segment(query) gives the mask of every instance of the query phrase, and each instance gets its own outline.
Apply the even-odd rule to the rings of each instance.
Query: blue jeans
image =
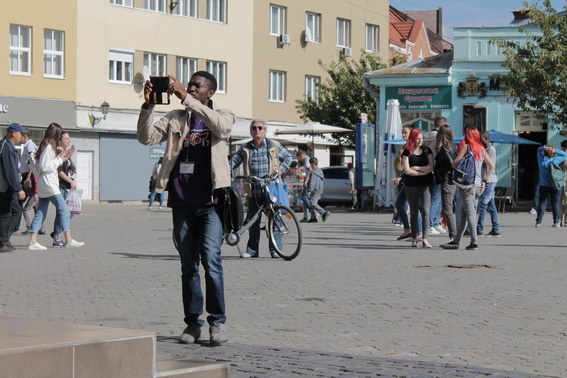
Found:
[[[36,211],[35,216],[32,222],[30,231],[33,233],[38,233],[47,216],[49,203],[51,202],[56,208],[58,219],[54,222],[61,227],[61,231],[64,232],[70,231],[70,213],[62,194],[57,194],[50,197],[44,198],[39,198]]]
[[[484,224],[486,216],[487,210],[490,214],[491,219],[492,223],[492,231],[496,232],[500,232],[500,229],[498,219],[498,214],[495,203],[494,199],[496,183],[495,182],[491,183],[486,183],[485,189],[479,198],[478,213],[477,229],[477,233],[480,233],[484,231]]]
[[[151,191],[150,196],[149,203],[149,207],[151,207],[155,201],[156,194],[157,194],[159,202],[159,206],[162,207],[163,207],[163,201],[164,193],[157,193],[155,189],[155,188]]]
[[[397,217],[403,226],[405,231],[410,230],[410,226],[406,211],[407,205],[407,198],[404,189],[404,185],[399,185],[397,189],[398,189],[398,195],[396,199],[395,206],[397,213]]]
[[[551,205],[553,217],[553,223],[556,224],[560,223],[560,211],[561,189],[556,190],[551,187],[547,186],[539,186],[539,200],[537,212],[536,224],[541,224],[544,215],[547,207],[548,199],[551,198]]]
[[[60,239],[60,235],[62,231],[62,227],[59,216],[59,213],[57,213],[54,221],[54,225],[53,238],[57,240]],[[60,188],[61,193],[64,199],[66,200],[68,196],[69,192],[69,190],[65,188]],[[74,215],[76,214],[70,214],[69,221]]]
[[[206,321],[211,325],[226,322],[224,291],[224,282],[221,249],[223,235],[221,222],[214,206],[204,206],[202,207],[176,207],[172,209],[174,236],[181,262],[182,280],[182,292],[184,311],[184,320],[187,325],[204,325],[204,321],[199,317],[203,312],[204,299],[200,281],[199,262],[203,265],[205,273],[206,302],[205,308],[209,315]]]
[[[539,205],[539,200],[540,194],[539,187],[540,189],[539,180],[539,176],[537,175],[535,179],[534,192],[534,197],[532,207],[533,208],[537,210]]]
[[[262,216],[260,216],[253,225],[249,228],[249,239],[247,245],[247,250],[246,252],[252,256],[257,257],[259,254],[260,232],[261,234],[260,225]],[[248,210],[246,219],[245,224],[255,215],[259,208],[256,197],[248,197]],[[273,245],[270,240],[269,247],[269,251],[271,255],[277,254]],[[281,235],[275,232],[276,243],[281,246]]]
[[[430,221],[430,227],[434,227],[441,224],[441,211],[442,207],[441,188],[441,184],[436,184],[431,187],[431,202],[429,215]]]
[[[311,211],[311,202],[308,196],[308,188],[305,186],[302,190],[302,192],[301,199],[303,203],[302,208],[303,206],[303,218],[306,219],[308,218],[308,210]]]

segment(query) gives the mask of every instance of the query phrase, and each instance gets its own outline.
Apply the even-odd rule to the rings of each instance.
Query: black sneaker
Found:
[[[326,211],[321,217],[323,222],[325,222],[329,217],[331,213],[328,211]]]
[[[501,237],[501,233],[497,231],[492,230],[487,234],[484,236],[493,237]]]
[[[477,236],[480,237],[484,237],[485,235],[485,233],[481,231],[477,231]]]
[[[201,333],[201,327],[197,324],[196,324],[186,327],[182,334],[179,338],[179,342],[184,344],[188,344],[195,343],[199,340]]]
[[[58,240],[53,242],[53,247],[65,247],[66,245],[66,243],[62,240]]]
[[[466,250],[478,250],[479,248],[478,244],[471,243],[470,245],[466,247]]]
[[[316,219],[311,219],[307,222],[310,223],[318,223],[318,220]]]
[[[6,244],[5,244],[0,247],[0,253],[2,253],[13,252],[14,250],[13,246]]]
[[[454,241],[450,241],[450,242],[443,244],[442,244],[439,246],[443,249],[458,249],[460,244]]]
[[[38,232],[38,235],[44,235],[47,233],[43,230],[41,228]]]
[[[397,238],[398,242],[400,240],[405,240],[411,237],[411,232],[407,233],[404,233]]]

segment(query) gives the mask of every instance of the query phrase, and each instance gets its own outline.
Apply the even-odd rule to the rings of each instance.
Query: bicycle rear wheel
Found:
[[[299,222],[292,209],[283,205],[274,205],[274,212],[268,216],[267,223],[267,229],[269,238],[275,249],[277,254],[284,260],[291,260],[297,257],[301,249],[302,243],[302,234]]]

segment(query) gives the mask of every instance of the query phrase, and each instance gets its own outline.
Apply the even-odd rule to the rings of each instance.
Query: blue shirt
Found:
[[[567,157],[567,153],[559,149],[556,149],[554,157],[550,158],[543,155],[543,151],[545,146],[540,146],[538,149],[537,156],[539,167],[539,185],[542,186],[551,187],[551,184],[549,180],[550,165],[552,161],[553,162],[558,165],[565,161]]]
[[[258,177],[264,177],[269,175],[269,156],[268,151],[272,144],[273,143],[268,143],[268,139],[265,137],[260,146],[261,147],[256,147],[252,140],[242,147],[231,157],[231,169],[235,169],[243,163],[244,155],[244,148],[248,149],[250,153],[249,169],[250,175]],[[292,159],[290,153],[280,144],[278,147],[278,157],[280,161],[279,171],[284,172],[289,169]],[[259,189],[253,188],[252,194],[255,196],[261,193]]]

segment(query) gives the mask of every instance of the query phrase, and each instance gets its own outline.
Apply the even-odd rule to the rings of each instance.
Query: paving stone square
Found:
[[[0,254],[1,315],[156,331],[158,338],[158,351],[176,356],[226,361],[231,363],[231,377],[372,377],[490,376],[509,377],[567,376],[567,297],[565,268],[567,264],[566,228],[551,228],[551,214],[545,216],[542,228],[534,229],[535,217],[525,212],[500,214],[502,238],[479,238],[479,251],[443,250],[438,247],[447,236],[430,236],[433,249],[411,248],[408,241],[395,241],[402,230],[391,223],[392,213],[351,212],[341,208],[329,208],[333,213],[328,222],[302,225],[305,241],[299,257],[291,262],[270,258],[264,242],[258,259],[240,259],[236,247],[223,246],[229,342],[221,347],[209,347],[205,344],[179,345],[176,338],[183,331],[179,260],[171,240],[172,225],[170,209],[148,211],[143,204],[84,204],[84,213],[70,221],[74,238],[87,244],[79,249],[50,248],[46,251],[27,251],[28,236],[16,234],[11,238],[17,252]],[[39,243],[50,245],[49,236],[38,236]],[[53,207],[45,229],[53,225]]]

